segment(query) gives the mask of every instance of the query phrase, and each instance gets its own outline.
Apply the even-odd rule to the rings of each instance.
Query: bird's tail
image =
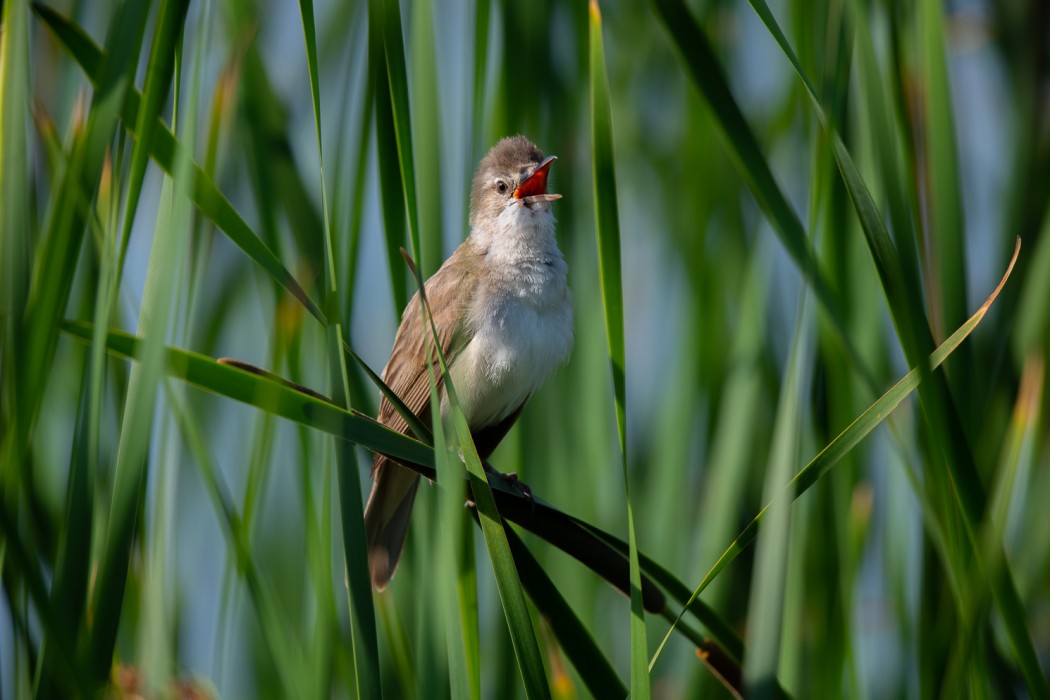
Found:
[[[388,584],[396,570],[406,539],[412,509],[420,478],[417,473],[384,459],[382,463],[376,463],[375,478],[365,511],[364,518],[368,549],[369,570],[373,587],[377,590],[383,590]]]

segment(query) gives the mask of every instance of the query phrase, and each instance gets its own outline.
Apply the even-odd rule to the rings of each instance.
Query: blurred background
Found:
[[[143,480],[132,500],[136,525],[123,601],[118,601],[113,686],[159,697],[183,687],[226,697],[347,697],[356,694],[332,438],[248,405],[167,378],[139,405],[129,361],[107,358],[97,395],[87,389],[94,348],[56,330],[61,319],[96,321],[136,334],[150,295],[171,298],[163,342],[215,358],[234,357],[329,394],[327,334],[296,299],[195,208],[165,208],[181,171],[149,162],[134,206],[134,141],[127,120],[80,149],[106,106],[72,51],[35,8],[4,2],[5,57],[23,36],[27,87],[21,98],[9,58],[4,113],[25,116],[23,152],[4,131],[4,446],[0,697],[22,697],[76,684],[45,681],[48,627],[24,560],[3,544],[16,540],[54,600],[69,537],[81,535],[90,592],[119,492],[118,454],[129,439],[128,407],[153,407],[138,427]],[[701,595],[751,648],[761,639],[773,644],[776,680],[796,697],[930,697],[958,690],[995,696],[1035,694],[989,582],[1000,575],[969,558],[951,442],[972,459],[984,514],[976,538],[1001,545],[1044,682],[1050,663],[1050,448],[1043,369],[1050,344],[1050,7],[1043,1],[782,0],[769,6],[890,227],[902,267],[918,272],[905,304],[940,344],[984,302],[1004,273],[1017,237],[1023,241],[1017,268],[985,319],[945,368],[957,425],[946,428],[913,396],[794,503],[762,558],[747,548]],[[661,9],[669,4],[608,1],[600,7],[611,102],[623,261],[628,467],[639,548],[693,589],[772,495],[909,370],[908,351],[813,102],[762,18],[749,3],[712,0],[687,2],[719,65],[770,171],[804,229],[818,267],[805,273],[761,199],[768,192],[731,147],[732,128],[705,96]],[[327,212],[346,340],[376,372],[384,366],[411,282],[389,241],[409,247],[404,195],[390,148],[393,119],[370,45],[368,2],[319,0],[315,6],[323,181],[300,8],[294,2],[192,1],[180,37],[178,91],[161,89],[160,115],[248,225],[315,300],[323,287]],[[592,159],[588,9],[586,2],[400,2],[423,273],[429,276],[466,236],[470,176],[479,158],[502,136],[524,133],[557,160],[550,185],[577,310],[573,359],[532,400],[492,462],[559,508],[626,539],[625,501],[595,244],[595,186]],[[434,697],[450,693],[443,621],[432,586],[439,526],[436,489],[422,488],[399,575],[375,600],[383,687],[389,697]],[[539,538],[524,538],[625,683],[629,678],[629,600]],[[482,696],[524,696],[481,533],[477,537]],[[650,672],[654,697],[727,695],[684,636],[673,635]],[[15,392],[18,352],[36,356],[18,299],[39,300],[59,286],[33,407]],[[131,2],[50,0],[46,5],[113,53]],[[558,698],[590,694],[545,621],[535,616],[548,677]],[[141,9],[141,49],[131,35],[134,87],[146,89],[161,2]],[[780,583],[774,622],[754,621],[762,579]],[[380,394],[356,374],[351,404],[373,415]],[[79,473],[89,473],[86,520],[76,520],[71,490]],[[82,659],[91,608],[66,619]],[[42,275],[54,249],[69,257],[62,282]],[[840,315],[837,321],[811,288],[812,274],[822,277]],[[666,618],[647,617],[650,654],[669,628]],[[155,247],[162,224],[184,231],[174,248]],[[359,487],[368,494],[370,453],[358,447]],[[82,150],[88,164],[79,190],[65,186]],[[80,216],[80,233],[63,246],[61,220]],[[127,229],[126,257],[114,256]]]

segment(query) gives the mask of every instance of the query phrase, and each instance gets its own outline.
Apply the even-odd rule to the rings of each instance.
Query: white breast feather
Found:
[[[489,276],[479,288],[470,312],[470,322],[475,331],[473,337],[454,362],[451,371],[454,386],[470,426],[475,429],[496,424],[509,415],[531,396],[570,355],[573,343],[573,316],[571,299],[566,282],[567,267],[554,239],[554,219],[545,205],[533,211],[515,203],[505,211],[491,232],[476,231],[473,236],[487,249],[486,262],[498,274]]]

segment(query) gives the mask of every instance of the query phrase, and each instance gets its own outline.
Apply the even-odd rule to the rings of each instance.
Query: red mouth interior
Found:
[[[546,194],[546,186],[548,174],[550,167],[553,163],[554,158],[548,158],[515,190],[514,197],[520,199],[531,196]]]

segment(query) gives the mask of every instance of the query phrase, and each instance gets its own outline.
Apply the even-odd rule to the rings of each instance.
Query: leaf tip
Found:
[[[417,275],[417,268],[415,263],[411,255],[404,247],[400,247],[399,249],[402,256],[408,266],[410,270],[413,275]]]

